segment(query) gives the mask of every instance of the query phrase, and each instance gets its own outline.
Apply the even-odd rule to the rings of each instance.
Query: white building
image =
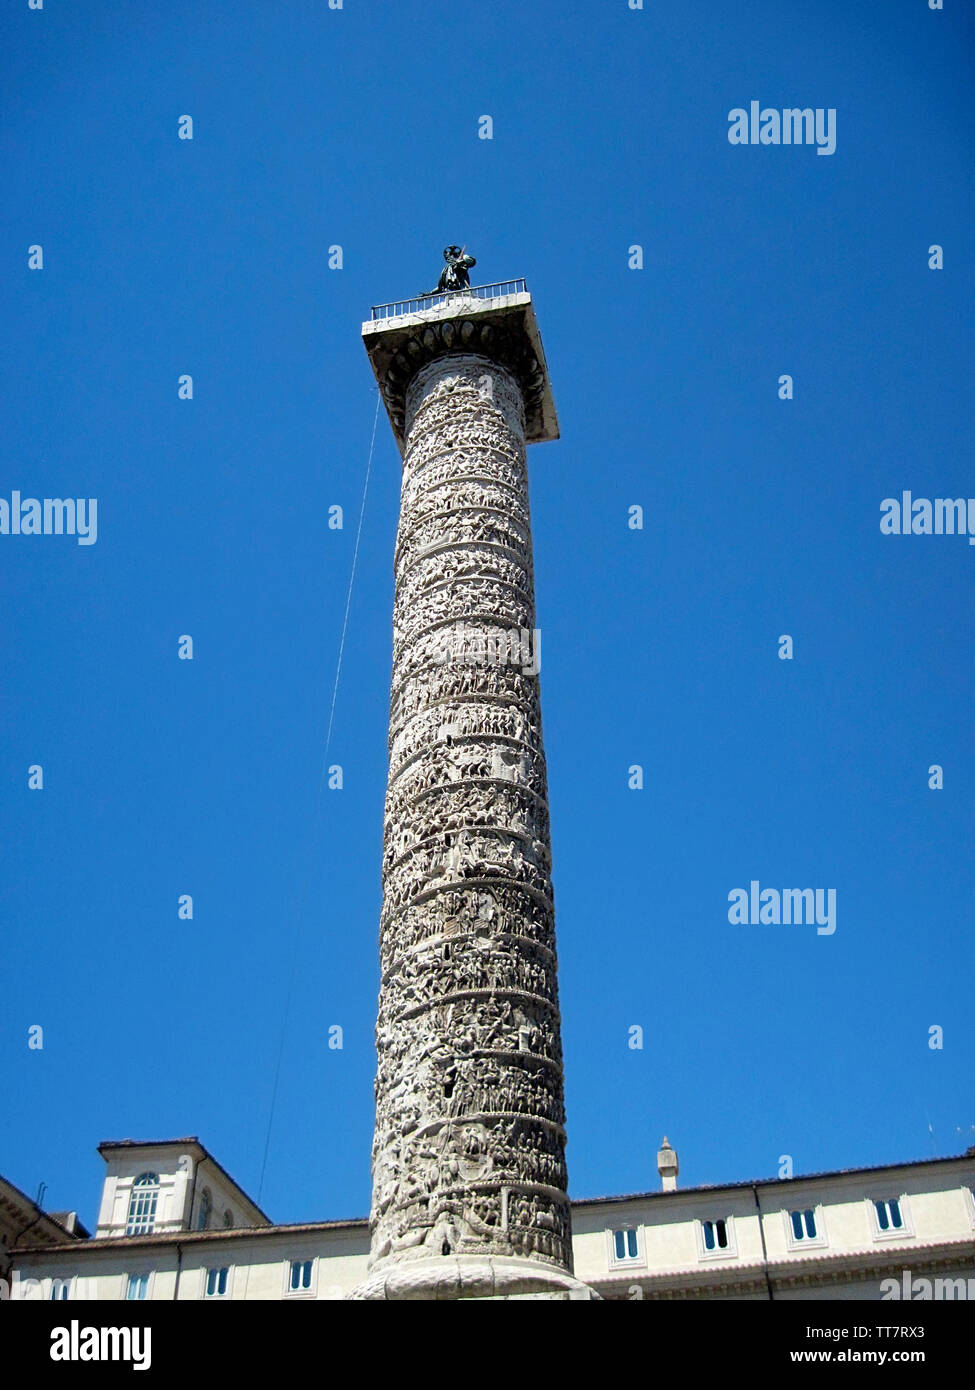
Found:
[[[650,1192],[572,1202],[575,1274],[607,1299],[875,1299],[908,1296],[914,1279],[928,1280],[932,1298],[975,1298],[975,1148],[963,1156],[795,1177],[678,1189],[676,1155],[665,1140],[657,1161],[663,1187]],[[0,1179],[0,1272],[15,1299],[306,1300],[341,1298],[365,1277],[369,1250],[368,1222],[357,1220],[274,1225],[195,1138],[140,1143],[127,1140],[98,1146],[107,1166],[96,1230],[90,1237],[72,1213],[46,1214],[24,1194]]]

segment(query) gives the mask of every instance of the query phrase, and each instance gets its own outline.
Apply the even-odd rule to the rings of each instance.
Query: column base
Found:
[[[600,1297],[593,1289],[561,1270],[533,1261],[513,1257],[468,1255],[434,1257],[392,1264],[374,1270],[345,1297],[351,1300],[385,1301],[392,1300],[456,1300],[469,1299],[492,1300],[528,1299],[597,1301]]]

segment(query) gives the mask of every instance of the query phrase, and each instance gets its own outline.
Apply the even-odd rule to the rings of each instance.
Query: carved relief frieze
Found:
[[[444,1254],[518,1255],[570,1268],[562,1076],[548,812],[537,668],[503,636],[535,628],[525,441],[526,362],[485,352],[463,353],[452,336],[449,354],[421,334],[415,352],[404,346],[391,391],[402,404],[406,447],[396,555],[389,778],[385,813],[380,954],[382,976],[377,1031],[377,1120],[373,1154],[372,1263],[409,1261]]]

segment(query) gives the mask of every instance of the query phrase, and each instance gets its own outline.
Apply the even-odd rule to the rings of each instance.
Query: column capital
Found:
[[[508,369],[519,383],[525,406],[527,443],[559,439],[558,421],[533,303],[524,281],[514,281],[373,307],[373,317],[362,325],[362,336],[402,456],[405,449],[405,399],[408,385],[418,370],[434,359],[453,353],[483,355]]]

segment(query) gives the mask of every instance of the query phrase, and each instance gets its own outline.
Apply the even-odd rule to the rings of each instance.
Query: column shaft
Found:
[[[406,390],[405,453],[397,547],[389,775],[385,817],[376,1129],[373,1155],[372,1266],[446,1255],[518,1256],[572,1270],[564,1148],[562,1076],[545,763],[541,735],[523,398],[515,376],[488,356],[455,354],[438,357],[420,369]]]

